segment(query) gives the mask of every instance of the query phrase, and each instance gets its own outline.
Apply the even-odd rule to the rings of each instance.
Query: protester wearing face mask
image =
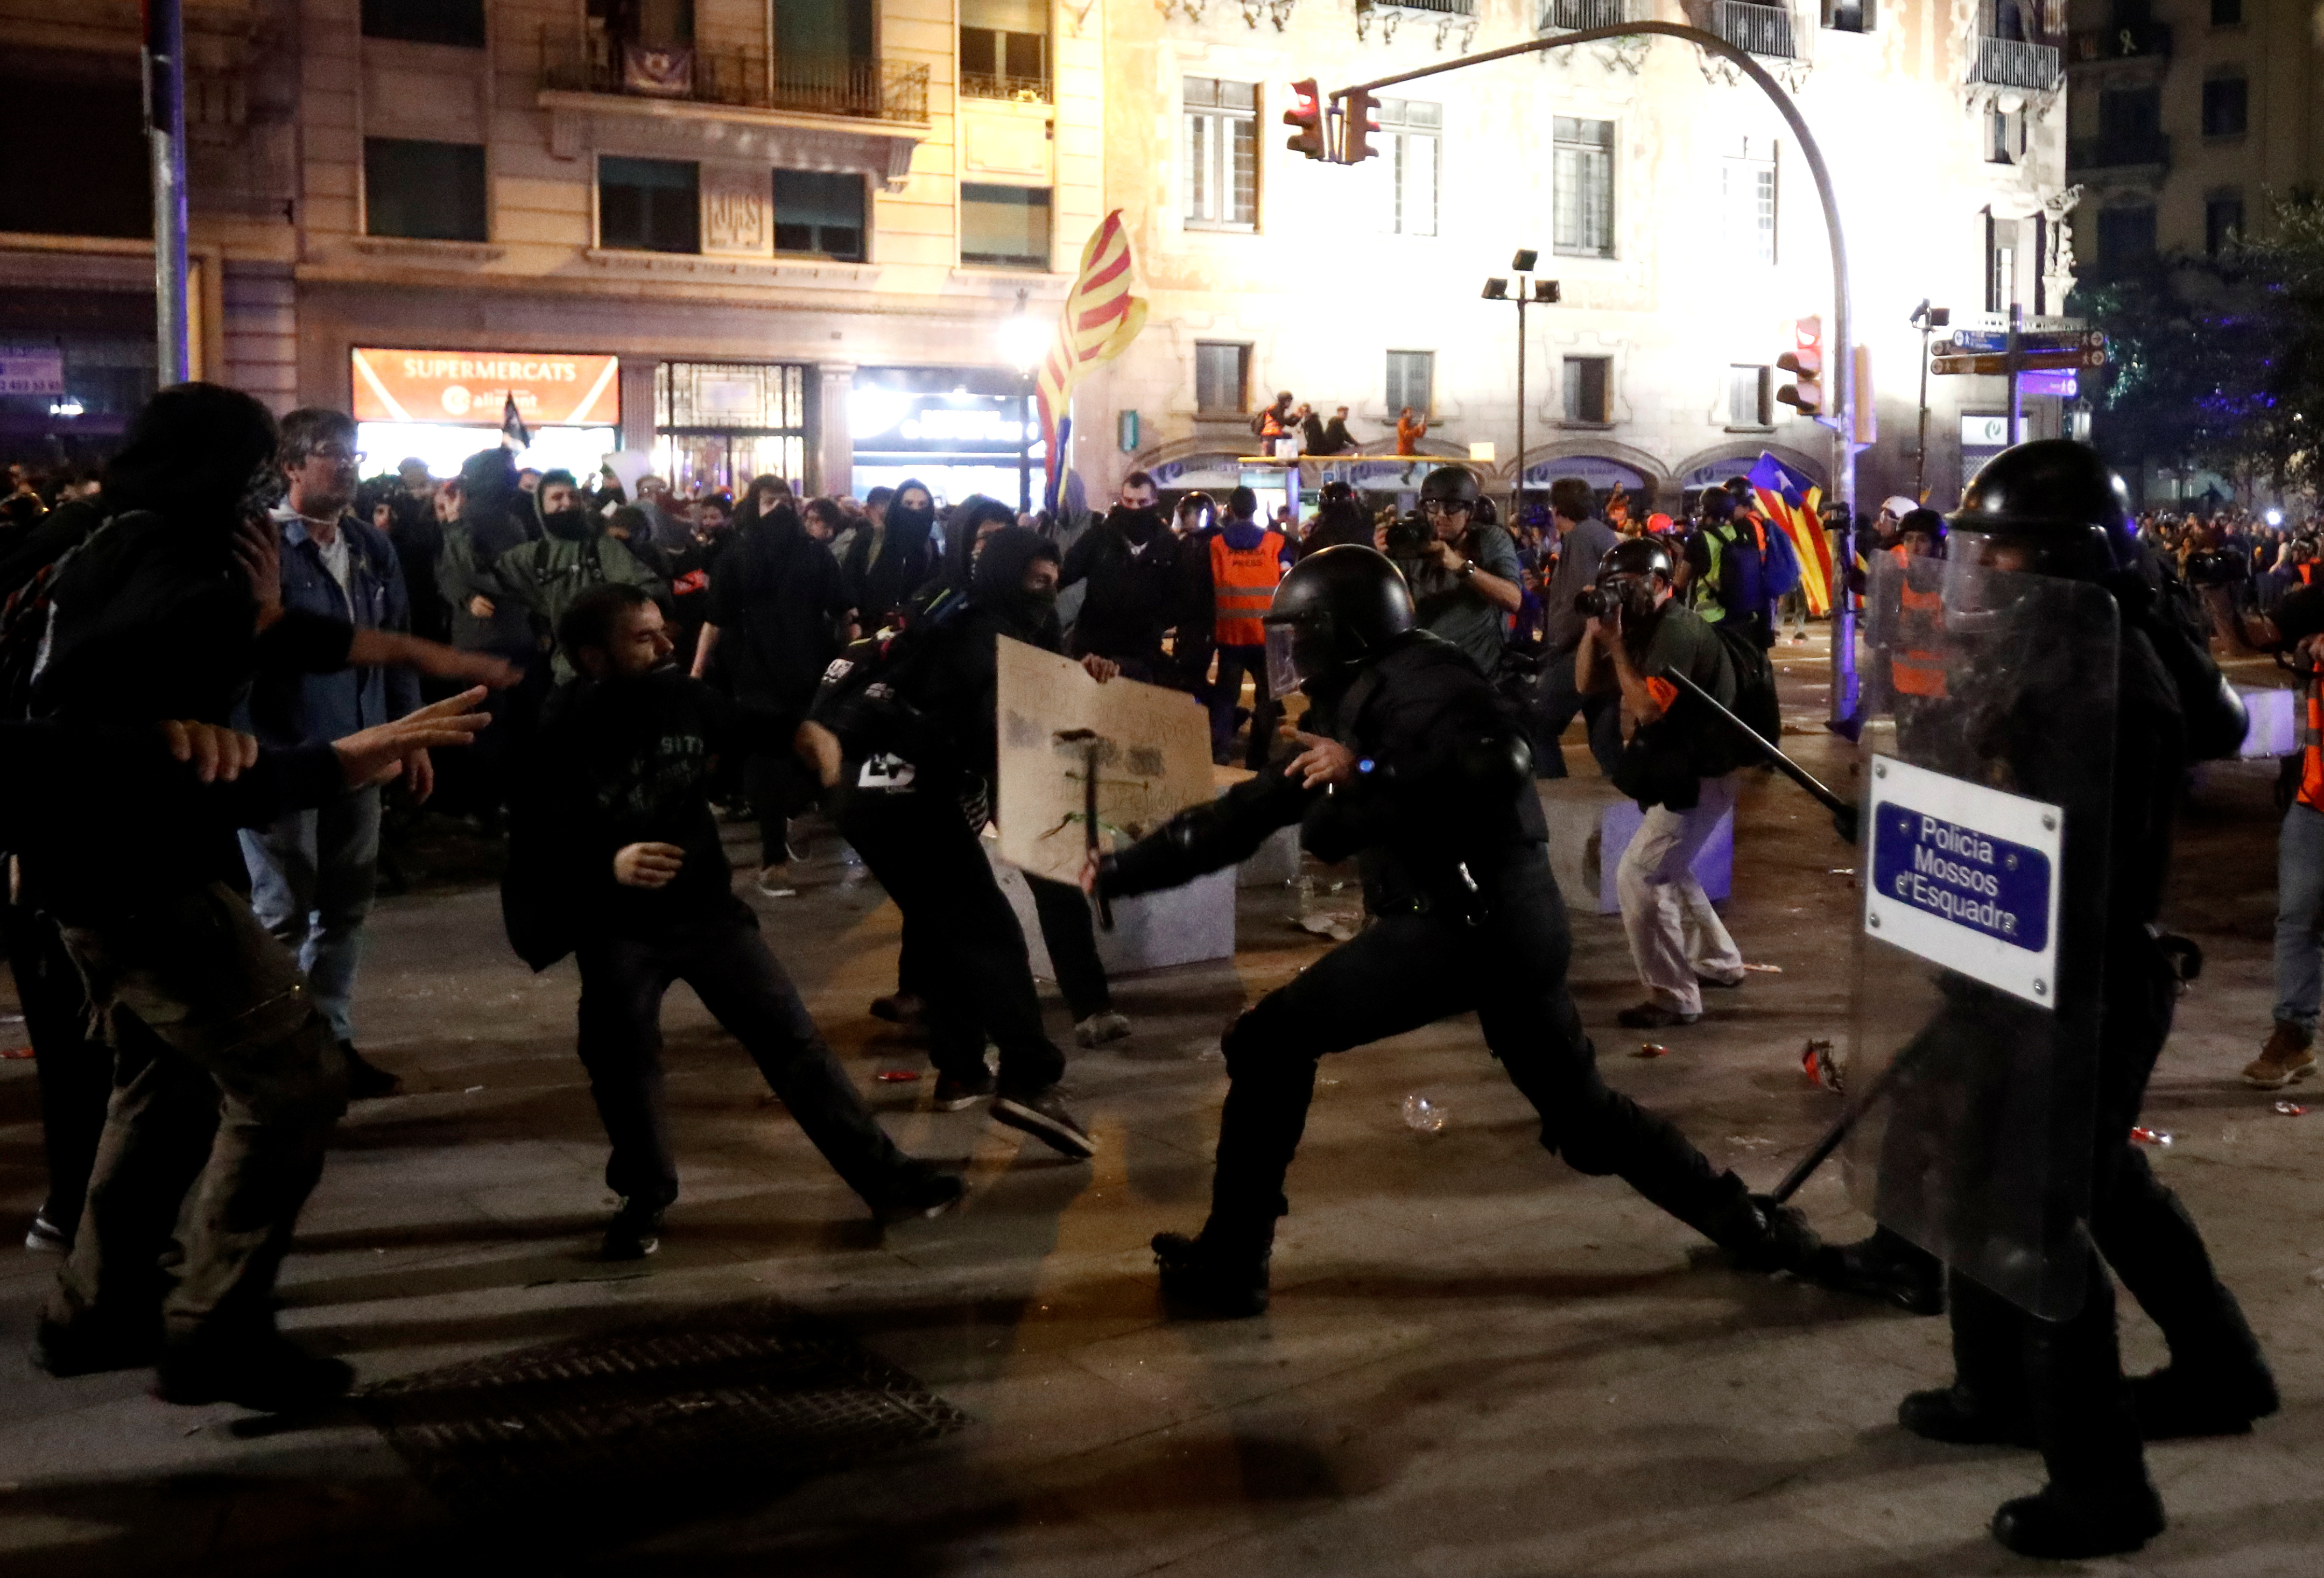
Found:
[[[1164,638],[1185,618],[1204,619],[1209,609],[1194,607],[1191,577],[1183,560],[1189,549],[1168,528],[1157,506],[1157,494],[1150,475],[1134,471],[1124,480],[1115,506],[1102,522],[1075,543],[1064,564],[1060,585],[1067,586],[1086,583],[1087,590],[1066,647],[1074,656],[1096,655],[1109,660],[1132,678],[1166,685],[1184,679],[1164,654]]]
[[[639,586],[667,608],[669,587],[625,542],[609,534],[604,521],[586,510],[571,473],[559,470],[545,473],[536,498],[542,534],[538,540],[502,554],[494,565],[500,581],[533,618],[541,649],[551,652],[555,677],[560,683],[576,673],[569,656],[555,647],[553,636],[574,601],[591,586],[610,583]]]
[[[936,514],[931,492],[918,481],[908,481],[894,494],[879,531],[859,532],[850,547],[844,566],[844,584],[868,632],[892,624],[937,567],[933,538]]]

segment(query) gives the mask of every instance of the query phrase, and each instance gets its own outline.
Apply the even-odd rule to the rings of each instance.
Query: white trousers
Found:
[[[1699,805],[1683,812],[1658,806],[1646,811],[1642,825],[1620,859],[1616,878],[1626,933],[1639,978],[1657,1004],[1690,1017],[1702,1011],[1699,977],[1739,982],[1744,973],[1741,955],[1691,869],[1695,858],[1737,799],[1736,779],[1731,775],[1701,780]]]

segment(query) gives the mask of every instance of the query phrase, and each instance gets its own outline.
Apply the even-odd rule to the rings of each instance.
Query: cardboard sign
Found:
[[[1869,935],[2043,1007],[2054,1007],[2059,863],[2064,819],[2061,808],[1876,755],[1873,761],[1865,925]]]
[[[1100,685],[1072,660],[1003,638],[998,653],[998,817],[1001,856],[1028,872],[1063,882],[1076,883],[1087,854],[1087,785],[1094,764],[1101,849],[1119,848],[1152,831],[1176,812],[1213,796],[1207,716],[1198,703],[1185,693],[1120,678]]]
[[[355,348],[352,353],[353,414],[358,422],[413,422],[500,427],[506,401],[512,397],[526,426],[616,426],[619,421],[618,358],[611,355]]]

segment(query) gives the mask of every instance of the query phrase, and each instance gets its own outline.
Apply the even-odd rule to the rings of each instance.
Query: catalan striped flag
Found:
[[[1120,209],[1110,213],[1091,236],[1084,251],[1079,274],[1063,306],[1055,335],[1042,362],[1036,386],[1039,419],[1047,456],[1047,496],[1055,499],[1065,468],[1065,423],[1073,390],[1090,369],[1121,354],[1145,324],[1148,303],[1131,294],[1134,262]]]
[[[1801,568],[1801,586],[1812,616],[1821,617],[1831,610],[1833,578],[1831,549],[1818,514],[1821,490],[1812,480],[1765,451],[1748,476],[1763,514],[1786,533]]]

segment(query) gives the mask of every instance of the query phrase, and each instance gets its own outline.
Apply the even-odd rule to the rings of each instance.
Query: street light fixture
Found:
[[[1047,344],[1048,333],[1030,313],[1028,289],[1019,288],[1014,310],[1002,320],[998,335],[1003,357],[1019,376],[1019,512],[1029,512],[1031,503],[1029,449],[1035,369]]]
[[[1516,251],[1510,263],[1517,290],[1511,294],[1509,278],[1498,276],[1487,278],[1481,292],[1482,300],[1514,302],[1517,309],[1517,475],[1513,492],[1512,525],[1524,517],[1526,482],[1526,308],[1530,304],[1552,304],[1561,300],[1560,281],[1533,276],[1539,254],[1536,249],[1522,248]]]
[[[1921,363],[1920,392],[1915,495],[1916,501],[1925,503],[1926,444],[1929,410],[1928,391],[1930,340],[1933,331],[1950,326],[1950,308],[1933,307],[1925,297],[1910,316],[1910,322],[1921,331],[1923,344]]]

